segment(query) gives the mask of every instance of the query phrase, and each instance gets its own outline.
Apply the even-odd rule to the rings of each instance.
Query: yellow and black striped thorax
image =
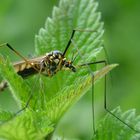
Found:
[[[39,73],[40,73],[46,76],[52,76],[62,69],[62,68],[66,68],[71,69],[74,73],[76,70],[74,66],[73,66],[71,61],[67,61],[65,57],[63,56],[62,52],[61,52],[57,50],[53,51],[49,53],[46,53],[46,55],[34,58],[28,60],[28,62],[22,61],[20,61],[16,63],[14,63],[14,65],[16,72],[24,78],[25,78],[32,75]]]

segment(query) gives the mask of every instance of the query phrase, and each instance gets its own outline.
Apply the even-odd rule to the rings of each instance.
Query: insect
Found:
[[[6,46],[7,47],[12,51],[23,59],[24,60],[14,63],[13,64],[14,68],[18,75],[19,75],[23,78],[28,78],[28,77],[39,73],[48,77],[51,77],[58,73],[59,71],[64,70],[69,70],[72,72],[76,73],[77,67],[73,64],[75,59],[75,58],[72,60],[67,60],[67,58],[65,56],[70,46],[70,44],[74,41],[72,40],[76,31],[81,31],[79,30],[73,30],[70,38],[63,52],[59,51],[60,50],[55,50],[45,54],[45,55],[38,57],[30,59],[27,59],[18,52],[10,45],[8,43],[0,45],[0,47]],[[90,68],[89,66],[92,65],[99,64],[103,64],[107,65],[107,64],[106,60],[100,60],[102,61],[91,62],[78,65],[78,67],[81,67],[87,66],[92,76],[92,101],[94,100],[94,78],[94,74]],[[104,107],[106,111],[127,126],[134,131],[137,132],[135,129],[128,124],[126,123],[110,111],[107,106],[106,93],[106,75],[105,78],[105,84],[104,99]],[[4,90],[8,85],[6,81],[4,81],[0,83],[0,91]],[[24,108],[23,108],[16,113],[17,114],[27,108],[31,99],[33,95],[33,93],[32,93],[29,98]],[[94,102],[92,102],[93,117],[93,129],[94,133],[96,132],[94,120]],[[79,56],[80,54],[82,59],[82,56],[79,52]]]

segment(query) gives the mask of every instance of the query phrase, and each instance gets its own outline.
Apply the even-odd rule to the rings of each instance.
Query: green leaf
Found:
[[[5,60],[1,55],[0,60],[0,73],[3,77],[8,83],[8,87],[9,85],[12,94],[17,103],[17,104],[20,108],[22,104],[22,108],[24,106],[26,102],[28,97],[31,90],[21,77],[16,74],[12,64],[10,63],[9,59]]]
[[[52,122],[57,123],[58,121],[61,117],[68,109],[70,107],[80,99],[89,89],[91,87],[92,79],[91,75],[86,75],[86,76],[78,78],[77,81],[74,82],[74,84],[69,86],[64,89],[60,90],[60,93],[57,94],[56,97],[55,97],[46,104],[46,114],[50,119]],[[95,82],[104,76],[111,70],[117,66],[116,64],[112,65],[109,65],[103,68],[99,71],[96,72],[94,76],[94,82]],[[78,84],[81,82],[82,80],[82,84]]]
[[[67,59],[71,59],[73,52],[76,48],[73,46],[77,45],[75,46],[80,49],[77,50],[84,56],[82,58],[78,55],[74,64],[76,65],[82,63],[91,62],[95,61],[97,55],[101,52],[102,48],[102,36],[104,31],[103,28],[103,24],[100,20],[101,16],[99,12],[96,12],[97,6],[98,8],[98,3],[93,0],[60,0],[59,7],[54,7],[52,15],[52,18],[47,18],[45,25],[45,28],[41,28],[38,35],[36,35],[35,42],[35,47],[37,55],[46,54],[44,53],[49,52],[55,50],[59,50],[63,52],[69,40],[73,30],[74,29],[92,30],[90,32],[82,31],[83,32],[77,31],[76,32],[73,39],[74,43],[74,45],[72,42],[67,54]],[[46,99],[50,99],[57,94],[58,91],[67,85],[67,83],[72,84],[75,79],[80,76],[80,70],[79,68],[77,74],[73,74],[69,72],[63,72],[59,73],[50,80],[49,78],[43,78],[43,82],[46,83],[50,83],[48,84],[44,84],[45,88],[46,90],[47,88]]]
[[[5,111],[1,109],[0,110],[0,125],[1,123],[2,122],[8,120],[12,117],[13,117],[13,114],[11,112]]]
[[[73,73],[69,71],[61,71],[51,78],[39,75],[39,78],[34,77],[28,80],[24,81],[21,77],[17,75],[11,63],[1,57],[0,62],[0,73],[3,77],[8,83],[11,91],[20,109],[24,107],[31,93],[34,95],[27,109],[16,116],[12,119],[9,119],[0,126],[0,137],[7,139],[28,139],[32,140],[37,139],[37,140],[42,139],[54,130],[58,122],[64,113],[86,93],[90,89],[91,85],[91,77],[87,67],[83,68],[77,68],[77,72]],[[69,49],[66,55],[67,59],[71,59],[73,53],[71,52],[76,52],[78,47],[78,53],[82,54],[83,57],[79,57],[82,55],[78,55],[74,64],[76,66],[83,63],[92,62],[96,61],[96,56],[101,52],[102,48],[103,23],[100,22],[100,13],[96,12],[97,7],[98,3],[93,0],[60,0],[59,7],[54,7],[52,17],[47,19],[45,24],[45,28],[41,28],[38,35],[35,38],[35,49],[37,55],[43,55],[50,51],[55,50],[59,50],[63,52],[70,38],[73,29],[90,30],[90,32],[84,31],[76,31],[73,40]],[[96,72],[95,73],[95,82],[109,72],[113,68],[117,65],[110,65]],[[97,68],[94,66],[89,67],[93,70]],[[0,121],[5,121],[6,119],[2,117]],[[4,111],[2,111],[2,115],[6,116]],[[82,79],[84,82],[80,83]],[[37,83],[33,82],[37,80]],[[11,115],[15,115],[12,112]]]
[[[99,123],[97,129],[97,133],[94,138],[94,140],[109,140],[107,139],[116,140],[139,140],[140,138],[140,133],[137,133],[133,130],[131,129],[127,126],[114,117],[108,113]],[[127,110],[129,111],[123,112],[121,111],[120,107],[118,107],[111,112],[114,114],[126,123],[128,124],[137,131],[139,131],[140,132],[140,116],[136,116],[136,112],[135,109]]]
[[[3,123],[0,128],[0,138],[3,138],[5,140],[11,140],[9,139],[18,140],[39,140],[46,136],[48,134],[53,131],[53,124],[49,121],[47,117],[45,117],[41,118],[40,115],[42,116],[43,115],[39,112],[34,112],[27,110],[23,113],[18,116],[14,117],[13,119],[8,122]]]

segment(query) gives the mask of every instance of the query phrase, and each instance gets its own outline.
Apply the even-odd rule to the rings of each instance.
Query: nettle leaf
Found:
[[[93,139],[96,140],[109,140],[107,139],[116,140],[139,140],[140,138],[140,116],[136,116],[136,110],[134,109],[129,110],[125,112],[122,112],[120,108],[121,107],[118,107],[111,112],[115,114],[115,115],[121,119],[126,123],[128,124],[137,131],[137,133],[121,122],[114,117],[112,115],[108,114],[99,122],[97,130],[97,133]]]
[[[24,107],[31,93],[33,93],[33,98],[32,98],[28,108],[20,113],[12,119],[8,119],[15,114],[11,113],[7,113],[1,109],[1,115],[6,116],[0,118],[0,122],[3,124],[0,127],[0,138],[7,139],[28,139],[35,140],[43,139],[51,133],[55,130],[55,127],[62,116],[68,109],[70,107],[82,97],[91,87],[91,77],[89,72],[87,68],[77,68],[77,72],[73,73],[69,71],[61,71],[51,78],[43,76],[39,76],[38,78],[34,77],[28,80],[24,81],[21,77],[16,74],[12,65],[9,61],[2,58],[0,61],[0,75],[7,81],[13,96],[18,105],[20,109]],[[48,18],[45,24],[45,28],[41,28],[38,35],[35,38],[35,47],[36,55],[43,55],[47,52],[54,50],[59,50],[63,52],[70,38],[73,29],[79,29],[79,31],[76,31],[73,40],[69,49],[66,55],[67,59],[71,59],[73,52],[77,52],[81,55],[78,55],[75,61],[75,66],[87,62],[92,62],[96,60],[96,56],[101,52],[102,48],[103,23],[100,22],[100,13],[96,12],[97,7],[98,3],[93,0],[60,0],[59,6],[53,8],[52,18]],[[96,72],[95,73],[95,82],[102,77],[115,67],[118,65],[110,65]],[[90,69],[94,70],[97,68],[93,65]],[[84,30],[91,30],[89,31],[82,31]],[[82,79],[84,82],[80,83]],[[37,80],[37,83],[33,82]],[[30,87],[27,83],[30,83]]]
[[[104,31],[103,28],[103,24],[100,20],[101,16],[100,13],[96,12],[97,6],[98,8],[98,3],[93,0],[60,0],[59,7],[54,7],[52,15],[52,18],[47,18],[45,25],[45,28],[41,28],[38,35],[36,35],[35,44],[36,51],[37,55],[41,55],[54,50],[59,50],[63,52],[69,40],[73,30],[74,29],[91,30],[89,31],[76,31],[73,39],[74,43],[71,43],[71,45],[66,55],[67,59],[71,59],[72,58],[73,50],[76,54],[76,48],[78,48],[78,52],[82,53],[82,58],[78,55],[74,64],[76,65],[82,63],[90,62],[95,61],[97,54],[101,52],[102,48],[102,36]],[[77,74],[75,74],[68,72],[60,72],[50,80],[49,78],[43,78],[44,85],[47,90],[46,97],[48,100],[50,99],[57,94],[58,91],[67,85],[67,83],[72,84],[75,79],[80,75],[81,71],[79,68]]]
[[[12,116],[13,118],[13,114],[12,113],[1,109],[0,112],[0,124],[4,121],[5,121],[11,118]]]
[[[20,108],[22,105],[22,107],[24,106],[26,101],[27,101],[27,96],[28,98],[30,91],[31,93],[31,90],[21,77],[16,74],[12,64],[10,62],[8,58],[7,59],[6,61],[1,55],[0,60],[0,72],[4,79],[6,79],[7,83],[8,81],[8,87],[9,85],[12,94],[17,103],[17,104]]]
[[[25,110],[27,111],[23,113],[18,116],[17,116],[8,122],[1,124],[0,131],[0,138],[2,138],[8,140],[12,139],[15,140],[26,140],[24,139],[33,140],[39,140],[43,138],[51,132],[52,132],[54,128],[53,129],[53,124],[45,117],[41,118],[40,115],[40,113],[36,113],[29,110]]]
[[[35,111],[37,112],[31,110],[31,108],[30,108],[28,109],[20,114],[19,113],[16,117],[15,114],[12,112],[10,112],[0,109],[0,138],[7,139],[7,140],[12,139],[16,140],[23,139],[32,139],[30,140],[37,139],[35,140],[41,139],[54,130],[53,125],[51,121],[45,116],[42,119],[43,114],[43,110],[42,112]],[[31,89],[28,86],[23,80],[23,79],[16,74],[12,65],[8,60],[4,60],[1,56],[0,63],[0,74],[3,75],[4,79],[7,81],[13,96],[18,105],[22,108],[24,107],[26,103]]]
[[[68,109],[70,107],[80,99],[89,89],[91,87],[92,79],[91,75],[86,75],[86,76],[78,78],[77,81],[74,82],[74,84],[69,86],[64,89],[60,90],[60,93],[57,94],[56,97],[55,97],[46,104],[46,110],[47,108],[46,114],[50,119],[50,120],[56,124],[61,117]],[[95,75],[94,76],[94,82],[95,82],[104,76],[111,70],[117,66],[116,64],[112,64],[114,65],[109,65],[103,68],[99,71],[96,71]],[[82,82],[80,85],[79,83],[82,81]]]

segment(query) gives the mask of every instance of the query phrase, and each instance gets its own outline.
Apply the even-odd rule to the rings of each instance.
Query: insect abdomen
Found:
[[[14,64],[14,67],[17,73],[18,74],[24,78],[26,78],[35,74],[38,73],[37,69],[33,68],[36,67],[35,64],[33,65],[23,62],[20,63],[18,63]]]
[[[31,67],[32,68],[28,68],[27,70],[27,68],[21,71],[18,71],[17,73],[24,78],[26,78],[33,75],[38,73],[35,69]]]

